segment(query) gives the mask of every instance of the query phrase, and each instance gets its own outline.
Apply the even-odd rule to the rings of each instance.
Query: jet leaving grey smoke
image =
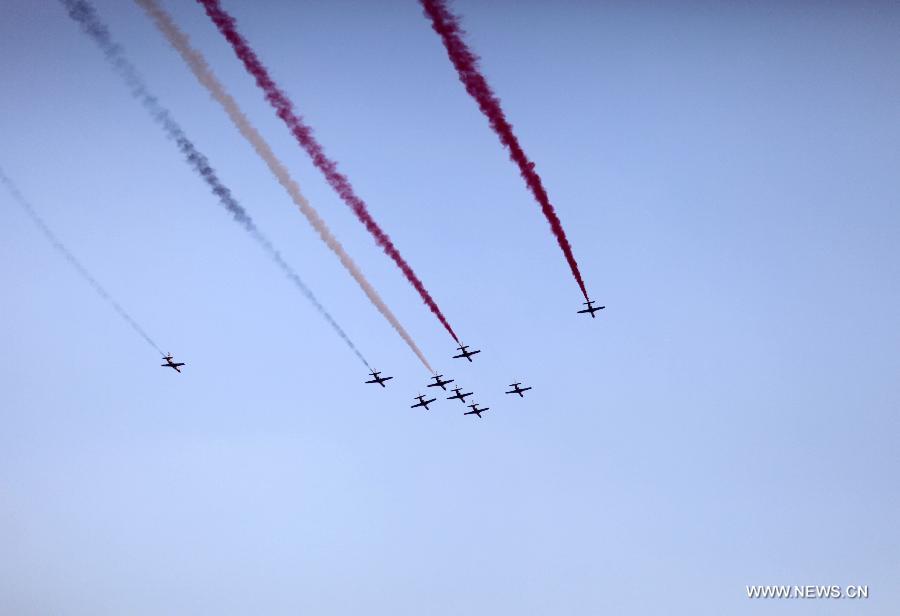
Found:
[[[108,30],[98,17],[92,6],[83,0],[60,0],[72,18],[80,24],[83,29],[100,48],[106,58],[125,81],[133,95],[164,130],[168,137],[173,139],[193,169],[203,178],[220,202],[258,243],[312,304],[367,368],[372,368],[353,342],[274,246],[259,230],[251,218],[219,178],[207,159],[186,136],[179,124],[174,121],[169,112],[149,91],[135,68],[123,55],[121,47],[113,42]]]
[[[72,267],[86,280],[99,296],[103,299],[150,345],[163,356],[165,355],[158,346],[135,320],[105,289],[88,271],[62,243],[50,229],[43,219],[39,216],[29,201],[25,199],[17,187],[5,173],[0,168],[0,182],[6,186],[15,201],[26,213],[33,222],[51,243],[58,252],[63,255]]]

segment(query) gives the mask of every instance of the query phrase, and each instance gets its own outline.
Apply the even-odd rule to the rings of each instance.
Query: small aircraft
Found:
[[[489,410],[489,407],[481,408],[479,410],[477,402],[473,404],[467,406],[474,410],[467,412],[465,412],[464,415],[477,415],[480,420],[481,417],[481,413],[485,412],[485,411]]]
[[[532,389],[532,387],[528,387],[520,388],[521,383],[517,383],[510,384],[510,387],[513,387],[513,390],[504,392],[507,394],[517,394],[521,397],[524,397],[524,392]]]
[[[585,309],[577,311],[579,314],[584,313],[589,313],[593,319],[595,316],[595,312],[605,309],[605,306],[593,307],[594,300],[590,300],[583,303],[588,307]]]
[[[457,387],[452,389],[456,394],[447,398],[448,400],[453,399],[459,399],[465,405],[465,397],[472,395],[473,392],[461,393],[462,392],[461,388]]]
[[[376,371],[372,370],[370,374],[373,378],[372,380],[365,381],[365,383],[370,384],[380,384],[383,388],[386,387],[385,382],[393,378],[392,376],[380,377],[381,371]]]
[[[461,353],[458,355],[453,356],[453,358],[464,358],[471,362],[472,362],[471,356],[481,352],[480,350],[470,351],[468,349],[468,345],[460,345],[458,348]]]
[[[171,354],[167,354],[162,358],[167,362],[160,365],[163,367],[169,367],[180,373],[180,367],[186,364],[182,362],[173,362],[173,357]]]
[[[432,377],[436,382],[426,386],[429,387],[441,387],[442,390],[446,391],[446,385],[455,381],[453,380],[455,379],[443,380],[442,379],[444,375],[436,375]]]
[[[418,395],[416,398],[420,401],[409,408],[424,407],[428,411],[428,405],[437,399],[433,399],[425,400],[425,397],[422,395]]]

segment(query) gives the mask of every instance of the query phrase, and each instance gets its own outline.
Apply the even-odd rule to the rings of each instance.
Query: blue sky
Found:
[[[163,348],[189,364],[181,376],[159,368],[157,355],[69,269],[6,194],[0,194],[0,338],[5,349],[0,364],[0,611],[19,614],[297,613],[336,614],[647,614],[889,614],[900,610],[897,451],[900,357],[900,180],[900,10],[886,2],[799,3],[455,3],[485,71],[559,211],[592,296],[609,307],[594,321],[575,314],[581,297],[540,211],[457,77],[416,2],[225,2],[249,40],[431,291],[464,341],[484,350],[470,366],[451,359],[453,343],[282,126],[197,4],[165,2],[433,363],[493,409],[479,422],[448,400],[425,413],[407,408],[429,376],[332,257],[258,159],[136,5],[108,0],[95,4],[132,61],[240,200],[375,366],[396,377],[384,391],[365,384],[360,363],[208,192],[59,5],[6,0],[0,27],[0,164],[69,247]],[[750,601],[746,584],[869,584],[868,601]],[[523,401],[501,394],[514,379],[535,386]]]

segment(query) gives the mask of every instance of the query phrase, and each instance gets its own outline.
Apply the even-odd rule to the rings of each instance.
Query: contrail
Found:
[[[491,127],[510,152],[510,157],[519,168],[521,175],[543,211],[573,274],[586,300],[590,300],[581,274],[565,232],[532,161],[528,159],[503,111],[499,100],[490,87],[478,66],[478,58],[470,49],[462,38],[463,34],[458,18],[449,11],[444,0],[420,0],[427,16],[431,19],[433,29],[441,38],[448,55],[468,93],[475,99],[481,111],[488,119]]]
[[[432,297],[411,267],[400,254],[388,235],[381,229],[368,210],[366,203],[356,194],[347,177],[338,171],[336,162],[328,158],[322,147],[315,138],[311,130],[295,112],[291,101],[272,79],[267,70],[247,42],[237,30],[235,20],[221,6],[218,0],[198,0],[204,7],[208,15],[232,46],[236,54],[264,92],[266,98],[310,157],[332,187],[352,210],[384,251],[397,265],[425,303],[458,344],[459,339]]]
[[[147,89],[141,77],[133,66],[123,55],[122,49],[113,42],[107,28],[99,19],[93,7],[83,0],[61,0],[72,18],[80,24],[84,30],[100,48],[106,58],[127,83],[133,95],[162,127],[169,138],[173,139],[191,166],[204,180],[225,208],[230,212],[236,221],[243,226],[310,302],[367,368],[372,369],[357,347],[265,235],[261,233],[243,207],[239,204],[230,191],[221,181],[205,156],[197,150],[168,112]]]
[[[4,184],[12,196],[14,201],[21,207],[54,247],[95,291],[105,301],[151,346],[162,356],[166,355],[135,320],[105,289],[76,258],[55,235],[29,202],[21,193],[9,177],[0,168],[0,183]]]

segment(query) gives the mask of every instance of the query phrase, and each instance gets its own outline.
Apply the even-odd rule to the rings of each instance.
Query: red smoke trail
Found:
[[[476,100],[482,113],[487,117],[492,128],[510,152],[510,157],[517,165],[524,180],[540,205],[563,252],[573,274],[586,300],[589,299],[581,274],[564,230],[539,176],[534,168],[534,163],[528,159],[502,109],[499,101],[479,69],[477,56],[471,51],[462,38],[463,33],[458,20],[448,9],[444,0],[420,0],[427,16],[431,19],[433,29],[441,38],[448,55],[468,93]]]
[[[413,270],[400,254],[389,237],[379,226],[370,214],[364,201],[356,195],[347,177],[338,171],[336,163],[327,157],[322,147],[314,137],[311,130],[294,111],[292,102],[273,80],[265,67],[246,41],[236,29],[236,22],[220,5],[219,0],[198,0],[219,30],[232,46],[236,54],[264,92],[265,96],[300,144],[311,157],[315,165],[325,176],[329,184],[351,208],[387,255],[391,257],[430,309],[458,344],[459,339],[435,302]]]

